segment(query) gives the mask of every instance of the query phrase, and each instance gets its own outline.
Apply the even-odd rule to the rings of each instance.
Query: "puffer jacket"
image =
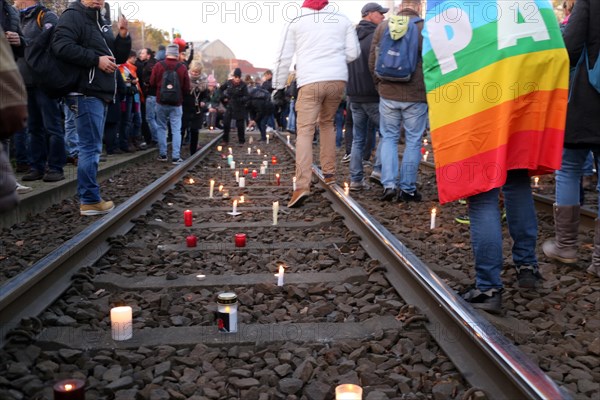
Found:
[[[64,61],[81,67],[81,71],[78,86],[78,92],[87,96],[95,97],[108,102],[113,102],[116,95],[116,75],[118,70],[113,73],[105,73],[98,68],[99,57],[107,55],[114,56],[116,64],[126,63],[131,47],[131,40],[129,36],[123,38],[113,35],[111,26],[107,25],[99,10],[86,7],[79,2],[75,2],[60,16],[51,47],[57,58]]]
[[[589,83],[587,68],[582,66],[577,71],[572,86],[572,90],[568,106],[565,134],[565,147],[571,148],[595,146],[600,146],[600,94]],[[577,0],[575,6],[564,31],[563,36],[569,55],[571,67],[576,67],[585,44],[588,53],[590,68],[600,61],[598,57],[600,48],[600,3],[596,0]]]
[[[368,62],[370,53],[370,49],[374,33],[377,27],[375,23],[365,20],[361,20],[357,26],[356,30],[361,50],[361,56],[357,59],[348,65],[349,78],[347,88],[347,95],[352,98],[352,102],[363,103],[379,102],[379,96],[370,72]]]

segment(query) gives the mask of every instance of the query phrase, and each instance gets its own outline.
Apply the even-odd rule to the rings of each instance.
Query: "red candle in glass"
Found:
[[[255,170],[253,170],[252,173],[252,178],[256,179],[258,175],[257,171]]]
[[[249,171],[248,168],[244,168],[243,170],[243,174],[246,175],[247,175]]]
[[[235,235],[235,246],[238,247],[245,247],[246,245],[246,234],[240,233],[236,234]]]
[[[85,381],[77,379],[67,379],[69,380],[58,381],[53,387],[54,396],[54,400],[85,400],[85,390],[84,392]]]
[[[185,210],[184,213],[184,222],[185,226],[189,227],[192,226],[193,222],[193,214],[191,210]]]
[[[276,156],[272,156],[271,161],[273,165],[277,164],[277,158]]]
[[[197,237],[194,235],[189,235],[188,237],[187,235],[186,241],[187,247],[196,247],[197,245]]]

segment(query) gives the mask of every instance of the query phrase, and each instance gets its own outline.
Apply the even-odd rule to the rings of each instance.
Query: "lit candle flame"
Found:
[[[239,204],[240,203],[244,203],[245,201],[245,197],[242,195],[240,198]]]
[[[194,184],[195,182],[196,181],[192,178],[189,179],[189,184]]]
[[[65,391],[72,391],[74,388],[75,387],[71,384],[65,384],[64,387]]]
[[[218,188],[219,192],[222,192],[224,187],[221,183]]]

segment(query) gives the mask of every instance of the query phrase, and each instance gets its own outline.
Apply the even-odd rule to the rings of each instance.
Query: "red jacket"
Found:
[[[180,106],[183,102],[183,93],[188,93],[190,90],[190,82],[188,70],[185,64],[174,59],[166,58],[164,62],[169,70],[174,69],[178,63],[180,64],[176,71],[179,77],[181,91],[180,100],[177,105]],[[157,103],[161,105],[160,90],[165,69],[163,65],[163,61],[160,61],[153,67],[150,79],[150,87],[155,89],[157,94]]]

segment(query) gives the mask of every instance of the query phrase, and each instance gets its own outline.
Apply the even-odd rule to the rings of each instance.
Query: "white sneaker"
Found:
[[[19,194],[24,194],[33,191],[33,188],[27,186],[21,185],[21,184],[17,182],[16,185],[16,192]]]

